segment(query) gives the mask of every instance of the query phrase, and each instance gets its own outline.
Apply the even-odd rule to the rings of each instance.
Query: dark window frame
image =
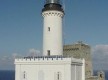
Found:
[[[50,56],[51,51],[49,50],[47,50],[47,55]]]

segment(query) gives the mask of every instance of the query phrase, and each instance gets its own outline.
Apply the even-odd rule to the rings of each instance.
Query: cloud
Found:
[[[14,59],[13,59],[11,55],[11,57],[7,56],[2,56],[0,59],[0,69],[5,70],[13,70],[14,68]]]
[[[21,57],[23,57],[23,55],[17,53],[13,53],[12,56],[13,59]]]
[[[36,56],[40,56],[41,54],[41,52],[40,51],[33,48],[31,49],[29,49],[29,54],[28,52],[27,56],[32,56],[32,57]]]
[[[31,49],[29,49],[27,53],[28,54],[22,55],[18,53],[12,53],[11,55],[7,56],[3,55],[5,56],[0,56],[0,70],[14,70],[14,65],[15,67],[14,62],[15,57],[16,58],[20,58],[18,57],[22,58],[20,57],[33,56],[37,56],[41,55],[40,51],[33,48]]]
[[[93,63],[94,69],[107,70],[108,70],[108,45],[97,45],[92,49],[92,53]]]

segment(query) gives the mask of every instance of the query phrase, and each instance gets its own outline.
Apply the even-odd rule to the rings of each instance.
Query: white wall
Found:
[[[44,55],[48,55],[48,52],[46,51],[50,50],[50,55],[63,55],[63,50],[62,35],[62,18],[64,14],[62,14],[64,13],[59,11],[55,11],[51,10],[53,11],[46,11],[42,13],[43,19],[43,53]],[[47,29],[50,28],[50,31]]]
[[[42,59],[35,59],[37,60],[33,59],[16,59],[15,61],[16,67],[15,65],[16,71],[15,80],[58,80],[58,71],[59,73],[59,80],[80,80],[81,80],[80,76],[81,78],[80,72],[81,74],[81,66],[77,66],[79,64],[82,64],[82,60],[78,60],[69,58],[58,58],[58,61],[57,58],[47,58],[49,59],[45,58],[46,59],[40,58]],[[80,78],[76,79],[74,78],[76,77],[72,74],[75,74],[75,72],[79,72],[75,75]],[[77,69],[74,68],[75,64],[77,67],[75,68]],[[79,75],[77,75],[78,73]],[[25,75],[25,79],[24,77]]]

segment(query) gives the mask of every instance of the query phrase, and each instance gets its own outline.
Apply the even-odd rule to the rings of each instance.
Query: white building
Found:
[[[46,0],[46,4],[45,4],[43,9],[42,10],[42,14],[44,22],[43,25],[44,30],[43,35],[43,56],[30,57],[20,58],[15,59],[15,80],[85,80],[85,60],[83,59],[77,59],[70,57],[64,57],[63,54],[62,34],[62,19],[64,15],[64,12],[61,5],[59,0]]]
[[[67,58],[60,56],[62,57],[58,56],[60,57],[42,57],[28,58],[16,59],[15,62],[16,66],[15,68],[16,72],[15,77],[16,75],[15,80],[84,80],[84,74],[85,76],[84,71],[85,73],[84,68],[84,60],[80,60],[79,58],[79,60],[74,58]]]

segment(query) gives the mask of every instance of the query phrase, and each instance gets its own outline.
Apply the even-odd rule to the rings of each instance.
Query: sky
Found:
[[[43,19],[41,15],[41,11],[44,5],[45,0],[0,0],[0,70],[9,70],[14,69],[14,58],[17,57],[21,57],[31,55],[38,55],[42,53],[42,45],[43,25]],[[61,0],[62,2],[65,13],[65,15],[63,21],[63,30],[64,44],[72,44],[77,42],[78,41],[82,41],[85,43],[90,45],[92,49],[91,52],[92,57],[93,65],[94,70],[108,70],[107,66],[108,66],[108,20],[108,0]]]

